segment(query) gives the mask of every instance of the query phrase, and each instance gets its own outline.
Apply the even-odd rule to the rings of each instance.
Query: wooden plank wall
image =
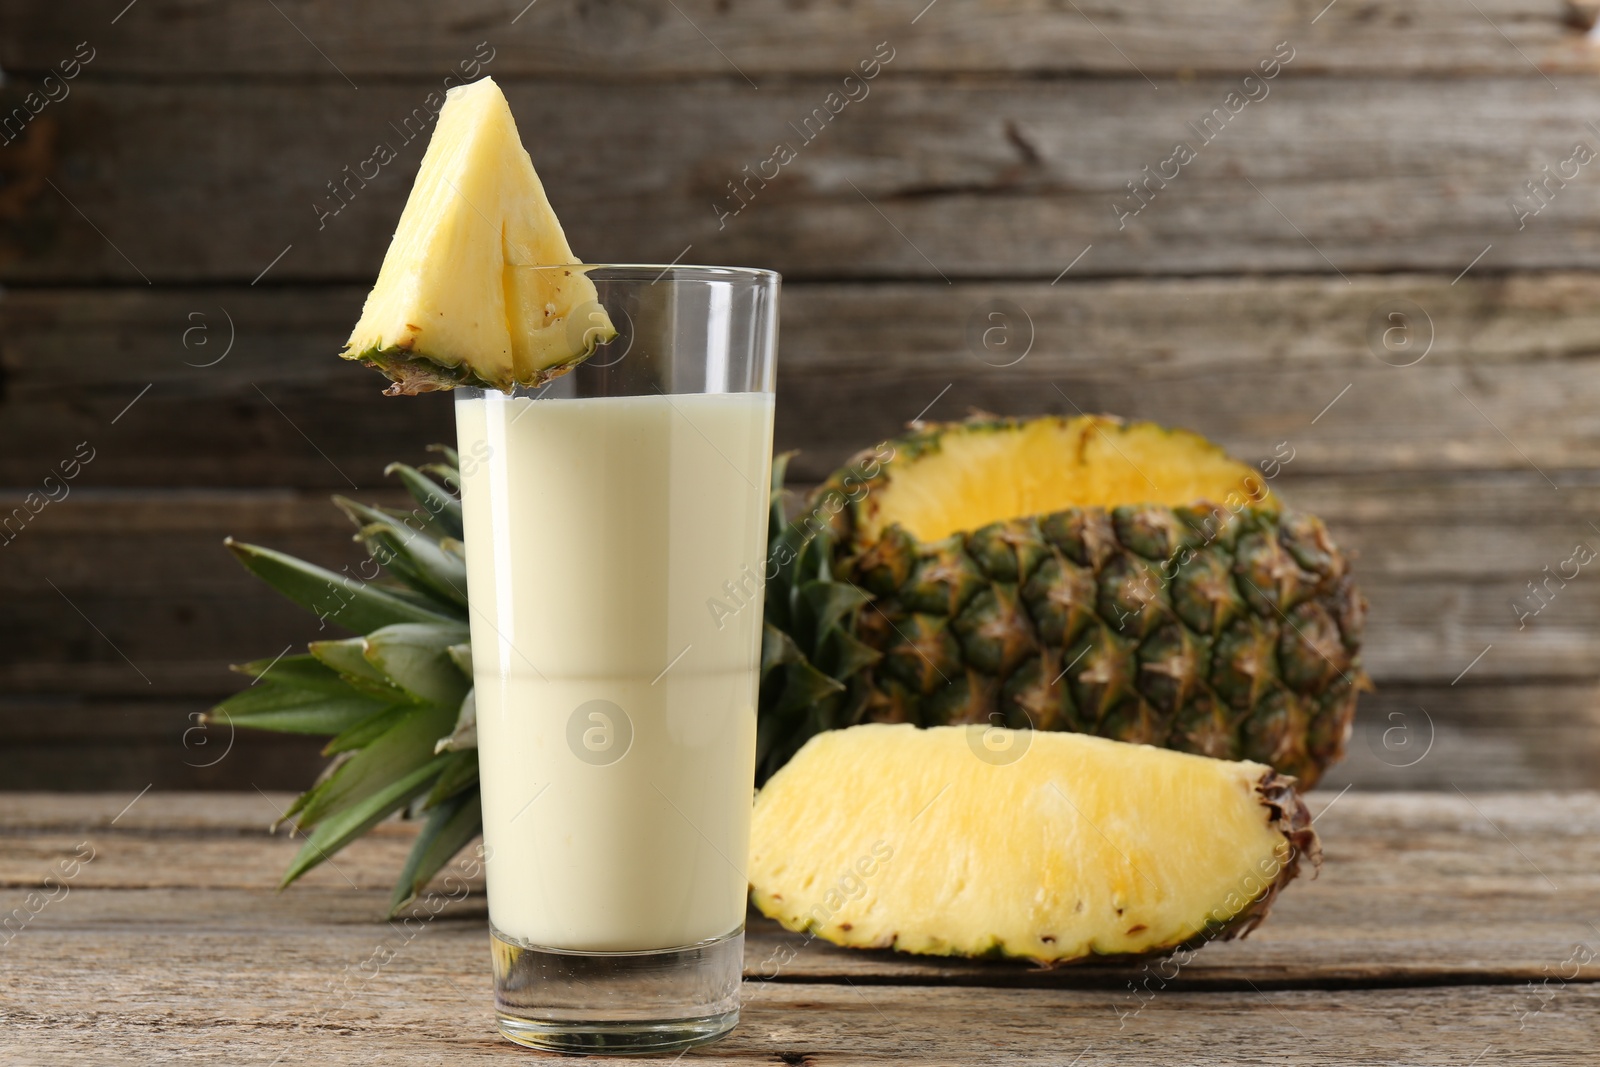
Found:
[[[675,0],[223,4],[218,0],[0,1],[0,327],[0,515],[81,452],[69,489],[0,549],[0,788],[296,787],[317,764],[310,745],[195,732],[192,715],[237,684],[223,667],[312,637],[307,618],[244,576],[219,547],[226,533],[337,564],[351,552],[328,492],[387,493],[381,467],[451,433],[448,398],[386,400],[372,376],[332,359],[375,271],[421,155],[430,97],[472,63],[502,83],[576,250],[592,261],[710,262],[770,266],[785,272],[778,437],[806,481],[920,413],[1109,411],[1190,426],[1251,460],[1293,453],[1273,483],[1353,547],[1372,606],[1367,661],[1377,683],[1333,788],[1525,788],[1600,784],[1600,563],[1544,584],[1582,544],[1600,543],[1600,213],[1600,51],[1585,40],[1586,9],[1556,0],[1214,0],[1200,7],[1133,0]]]

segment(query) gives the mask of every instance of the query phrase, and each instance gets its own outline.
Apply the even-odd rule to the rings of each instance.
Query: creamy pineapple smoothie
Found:
[[[587,952],[676,948],[728,934],[743,922],[761,626],[760,604],[752,601],[730,614],[723,583],[763,568],[774,397],[756,392],[536,400],[489,393],[457,401],[491,921],[500,933],[532,946]]]

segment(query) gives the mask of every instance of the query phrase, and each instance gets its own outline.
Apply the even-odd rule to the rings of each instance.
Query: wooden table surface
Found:
[[[731,1037],[682,1058],[710,1063],[825,1064],[893,1061],[920,1064],[1265,1064],[1594,1065],[1600,1048],[1600,793],[1320,793],[1312,797],[1327,856],[1320,878],[1291,886],[1266,924],[1245,941],[1204,947],[1187,965],[1096,965],[1043,970],[1028,965],[941,960],[845,951],[751,919],[743,1022]],[[285,794],[0,794],[0,1062],[9,1067],[70,1064],[480,1064],[538,1057],[499,1040],[493,1028],[485,898],[475,891],[421,922],[388,925],[379,919],[413,829],[389,823],[284,894],[272,888],[297,844],[266,831]]]

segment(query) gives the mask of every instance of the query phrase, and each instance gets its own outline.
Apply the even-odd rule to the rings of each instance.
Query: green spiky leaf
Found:
[[[273,550],[228,539],[224,543],[247,568],[285,596],[318,615],[319,619],[359,632],[366,632],[397,623],[446,623],[454,621],[438,610],[430,610],[370,583],[361,582]]]
[[[413,593],[425,598],[425,602],[453,614],[465,606],[465,593],[452,588],[449,577],[434,579],[418,561],[417,556],[426,551],[421,545],[434,548],[434,543],[415,535],[420,544],[415,549],[389,526],[375,523],[359,529],[357,536],[375,559],[381,560],[385,570],[405,585]]]
[[[390,681],[422,701],[456,710],[472,685],[456,666],[448,651],[451,646],[465,642],[469,636],[466,626],[458,624],[400,624],[375,630],[365,638],[364,659]]]
[[[834,627],[825,635],[818,651],[817,659],[820,666],[833,678],[841,680],[847,679],[864,669],[874,665],[882,659],[882,653],[866,644],[846,629]]]
[[[768,622],[764,624],[760,671],[763,678],[776,668],[784,664],[803,662],[805,657],[794,641],[787,633]]]
[[[357,691],[340,681],[344,693],[337,695],[316,689],[297,687],[280,683],[264,682],[246,689],[223,701],[206,713],[205,722],[227,722],[234,726],[298,734],[337,735],[387,707],[383,701]]]
[[[291,812],[302,831],[359,804],[369,797],[384,791],[390,783],[435,760],[434,749],[437,739],[450,729],[454,718],[454,710],[425,704],[404,709],[385,730],[362,747],[312,790],[305,802]]]
[[[417,469],[405,464],[396,462],[389,465],[385,470],[386,475],[397,474],[413,497],[428,514],[429,518],[445,535],[459,539],[464,536],[461,503],[456,497]]]
[[[329,756],[361,749],[385,733],[415,706],[407,703],[386,705],[365,718],[352,724],[329,741],[322,750],[322,755]]]
[[[231,669],[255,679],[260,679],[281,685],[339,695],[346,690],[347,684],[337,672],[309,654],[303,653],[253,661],[244,664],[234,665]]]
[[[443,443],[435,443],[426,446],[426,451],[442,455],[449,467],[459,469],[461,464],[459,455],[456,449]]]
[[[436,745],[436,752],[451,751],[476,750],[478,744],[476,721],[475,691],[469,691],[463,699],[459,709],[455,726],[450,735],[439,740]]]
[[[479,780],[479,767],[476,749],[453,752],[451,761],[447,763],[423,803],[424,809],[431,809],[470,788],[475,787]]]
[[[331,814],[312,831],[280,881],[279,888],[284,888],[358,838],[426,790],[441,768],[444,757],[440,757],[390,780],[361,799]]]
[[[805,602],[819,638],[836,628],[843,618],[872,600],[872,596],[854,585],[815,579],[800,586],[800,593]]]
[[[457,615],[467,606],[465,554],[441,546],[443,535],[420,509],[414,514],[395,514],[393,510],[373,508],[337,495],[333,500],[358,527],[357,537],[365,544],[374,559],[387,571],[425,598],[424,603],[444,614]]]
[[[419,506],[409,508],[381,507],[367,507],[367,511],[395,523],[405,526],[414,533],[430,542],[437,543],[446,537],[444,531],[432,523],[425,521],[426,515]],[[360,539],[359,529],[366,524],[365,520],[347,511],[346,515],[358,528],[358,539]],[[383,566],[387,567],[386,559]]]
[[[417,698],[393,684],[380,668],[366,658],[366,638],[355,637],[347,639],[313,642],[308,646],[313,657],[339,675],[344,682],[361,691],[390,703],[414,703]]]
[[[482,832],[481,802],[478,789],[474,787],[443,801],[432,809],[410,852],[391,897],[389,915],[393,917],[413,902],[440,869]]]
[[[844,691],[845,685],[824,674],[808,662],[788,663],[783,669],[784,685],[780,696],[772,708],[772,715],[782,716],[790,712],[802,710],[826,698]]]
[[[446,490],[459,496],[461,489],[459,468],[443,463],[423,464],[418,469],[435,480]]]
[[[785,504],[787,495],[784,486],[787,468],[790,461],[798,452],[789,451],[777,454],[773,458],[771,477],[770,498],[771,514],[769,518],[769,537],[783,529],[787,523]]]

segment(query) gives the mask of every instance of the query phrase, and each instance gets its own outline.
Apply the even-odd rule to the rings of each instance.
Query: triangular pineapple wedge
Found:
[[[411,394],[466,385],[509,390],[515,386],[535,386],[568,371],[616,333],[598,303],[595,286],[581,270],[530,270],[526,267],[577,264],[520,137],[508,104],[496,82],[488,77],[450,90],[377,280],[341,356],[373,365],[394,381],[388,394]]]

